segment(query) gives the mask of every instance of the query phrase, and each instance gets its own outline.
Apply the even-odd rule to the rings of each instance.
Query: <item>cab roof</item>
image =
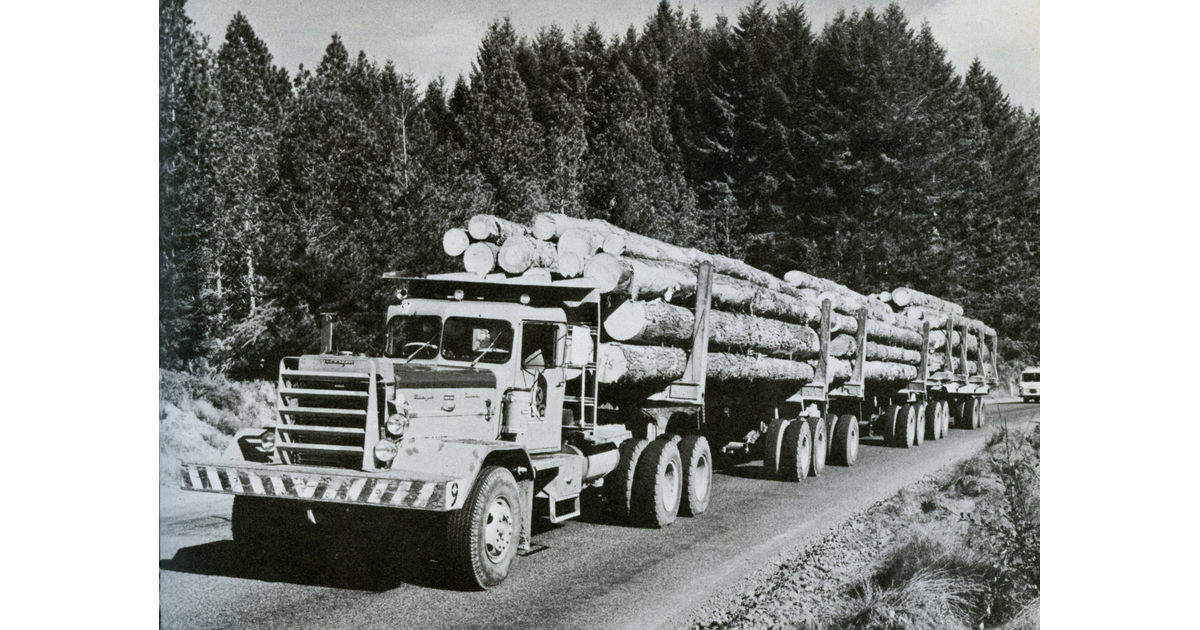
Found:
[[[414,298],[525,303],[535,307],[564,306],[574,307],[586,302],[598,302],[598,295],[594,281],[585,278],[553,280],[548,277],[519,277],[509,278],[502,274],[481,275],[468,272],[430,275],[424,278],[404,277],[395,271],[383,274],[384,279],[392,279],[405,283],[409,296]],[[455,297],[458,290],[463,292],[461,297]]]

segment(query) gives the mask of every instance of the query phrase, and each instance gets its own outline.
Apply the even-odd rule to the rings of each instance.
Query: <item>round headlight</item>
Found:
[[[274,450],[276,441],[276,435],[274,429],[272,429],[265,432],[260,436],[261,446],[262,450]]]
[[[388,434],[392,436],[399,437],[406,431],[409,425],[409,419],[406,414],[398,413],[392,415],[387,419],[385,427]]]
[[[381,440],[374,446],[374,454],[375,458],[382,462],[391,462],[398,454],[398,446],[393,442],[389,440]]]

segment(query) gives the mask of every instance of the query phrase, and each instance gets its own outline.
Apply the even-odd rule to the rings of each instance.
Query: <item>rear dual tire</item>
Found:
[[[630,499],[630,515],[633,521],[644,526],[656,528],[666,527],[675,521],[678,515],[683,491],[684,470],[679,450],[674,441],[664,439],[651,442],[641,454],[634,473],[632,491]]]

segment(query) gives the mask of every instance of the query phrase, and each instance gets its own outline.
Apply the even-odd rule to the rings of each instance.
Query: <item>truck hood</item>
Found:
[[[492,371],[484,369],[420,365],[394,365],[395,387],[406,389],[461,389],[484,388],[495,390],[496,385],[496,376]]]

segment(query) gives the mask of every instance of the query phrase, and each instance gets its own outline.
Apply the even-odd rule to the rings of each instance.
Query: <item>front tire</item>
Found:
[[[450,514],[447,547],[451,573],[468,588],[487,589],[500,585],[507,576],[516,556],[522,514],[519,491],[514,477],[506,468],[491,465],[482,470],[463,508]]]

